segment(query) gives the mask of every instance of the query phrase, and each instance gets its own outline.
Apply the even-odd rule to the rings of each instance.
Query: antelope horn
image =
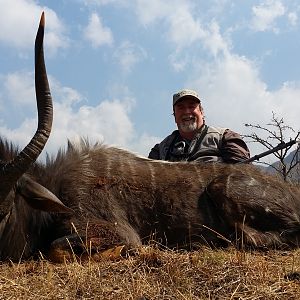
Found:
[[[35,41],[35,79],[36,95],[38,114],[38,127],[35,134],[27,146],[10,162],[2,162],[0,166],[0,201],[3,201],[19,178],[25,173],[33,162],[35,162],[42,151],[47,141],[51,131],[53,115],[52,99],[50,92],[44,60],[43,46],[44,30],[45,22],[44,11],[41,16],[40,22]]]

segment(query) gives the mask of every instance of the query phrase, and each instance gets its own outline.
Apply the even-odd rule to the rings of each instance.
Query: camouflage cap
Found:
[[[185,97],[191,97],[198,101],[200,104],[200,98],[197,93],[193,90],[187,89],[183,89],[173,95],[173,106],[183,99]]]

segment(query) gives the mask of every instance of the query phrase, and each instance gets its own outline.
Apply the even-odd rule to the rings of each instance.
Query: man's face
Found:
[[[194,132],[202,126],[204,122],[203,117],[203,112],[200,107],[199,102],[192,98],[186,98],[177,103],[174,107],[174,111],[175,121],[177,125],[180,132],[186,133],[190,133]]]

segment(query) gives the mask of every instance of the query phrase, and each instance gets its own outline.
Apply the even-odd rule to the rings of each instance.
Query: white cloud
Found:
[[[114,100],[110,101],[106,100],[95,106],[84,105],[76,109],[63,103],[56,103],[55,108],[54,123],[51,138],[51,145],[55,148],[68,138],[72,140],[77,140],[81,137],[88,137],[90,141],[104,141],[106,144],[122,146],[126,146],[133,135],[133,126],[129,118],[127,111],[126,105],[123,101]]]
[[[190,1],[185,1],[177,0],[173,1],[165,0],[167,1],[157,0],[153,1],[137,0],[136,10],[136,14],[142,24],[146,25],[153,24],[156,22],[163,28],[162,33],[171,44],[174,50],[169,56],[170,62],[176,72],[183,71],[188,67],[190,67],[189,63],[192,61],[192,54],[184,52],[187,50],[191,51],[191,49],[204,47],[212,56],[216,56],[219,54],[225,54],[228,52],[229,44],[221,35],[219,26],[216,21],[213,20],[204,26],[196,13],[195,15],[195,5]]]
[[[1,9],[0,14],[0,42],[4,44],[22,49],[33,48],[35,35],[37,30],[40,16],[43,10],[45,11],[46,23],[46,32],[47,38],[45,42],[45,45],[52,54],[59,48],[66,47],[68,44],[68,40],[64,35],[64,27],[54,11],[48,8],[37,5],[35,1],[27,0],[0,0],[0,5]]]
[[[113,3],[118,2],[118,0],[82,0],[83,3],[88,6],[93,5],[97,5],[102,6],[100,5],[105,5]]]
[[[216,57],[220,54],[223,55],[227,55],[229,52],[229,44],[223,37],[220,32],[220,28],[216,21],[212,21],[207,30],[205,37],[203,41],[204,45],[205,48],[209,50],[212,55]]]
[[[34,133],[37,127],[37,121],[34,119],[25,119],[22,123],[22,124],[20,128],[12,129],[4,125],[0,126],[1,138],[5,137],[10,141],[19,147],[20,149],[27,145],[33,136]]]
[[[54,119],[54,124],[52,138],[54,147],[57,147],[57,145],[68,138],[72,140],[81,137],[88,137],[90,141],[103,141],[107,144],[126,147],[133,136],[133,126],[128,115],[126,105],[123,101],[114,100],[110,101],[106,100],[95,106],[81,106],[78,110],[74,110],[71,106],[67,106],[63,103],[56,103],[56,113]]]
[[[6,99],[6,105],[13,104],[22,110],[26,107],[26,108],[31,107],[30,111],[35,111],[35,107],[34,103],[35,99],[34,74],[32,72],[18,71],[17,72],[6,74],[8,75],[2,75],[0,83],[3,85],[1,86],[3,97],[2,98]],[[55,93],[55,99],[63,99],[66,106],[71,106],[83,100],[83,97],[75,90],[69,87],[61,86],[59,82],[54,78],[52,76],[48,76],[52,93]]]
[[[190,8],[184,5],[185,6],[180,6],[175,8],[175,11],[173,7],[173,11],[169,16],[169,37],[172,42],[178,47],[183,48],[191,46],[191,44],[198,40],[203,38],[206,36],[206,32],[204,31],[200,22],[193,17],[191,13]]]
[[[180,39],[180,33],[177,37],[175,51],[169,56],[170,62],[175,71],[183,71],[187,68],[193,67],[194,61],[199,61],[199,54],[196,50],[191,52],[191,48],[198,49],[200,44],[207,54],[217,59],[222,56],[226,56],[230,51],[230,41],[225,40],[223,36],[221,35],[219,26],[214,20],[204,29],[200,29],[201,25],[198,21],[197,24],[198,30],[195,29],[194,33],[195,33],[194,37],[189,37],[184,43],[184,39]],[[176,26],[172,27],[175,32],[176,30]],[[185,29],[181,31],[184,33]],[[179,34],[177,32],[174,34]]]
[[[270,30],[276,32],[279,30],[276,27],[276,23],[275,23],[278,18],[283,16],[285,14],[286,10],[284,6],[281,1],[277,0],[266,0],[265,2],[259,5],[253,7],[252,10],[253,16],[251,24],[251,28],[256,31],[265,31]]]
[[[193,7],[190,3],[190,1],[172,0],[155,0],[151,1],[141,0],[137,0],[134,8],[139,21],[144,25],[154,24],[156,22],[160,22],[160,26],[166,26],[167,36],[170,41],[180,48],[189,47],[194,42],[206,36],[206,33],[203,29],[200,21],[194,18],[193,13]]]
[[[259,124],[264,125],[270,122],[273,110],[279,117],[283,117],[287,124],[291,125],[296,130],[300,130],[298,113],[300,110],[300,83],[286,83],[276,90],[269,90],[267,85],[260,79],[258,66],[248,59],[237,55],[230,54],[225,56],[220,60],[205,64],[201,64],[201,68],[194,71],[186,85],[197,90],[202,98],[207,124],[217,126],[228,127],[236,131],[244,134],[250,131],[243,125],[246,123]],[[262,151],[258,145],[250,144],[253,155]]]
[[[169,60],[173,68],[176,72],[180,72],[184,71],[184,70],[188,64],[189,60],[190,59],[186,56],[183,56],[181,52],[181,51],[176,50],[176,51],[170,54],[169,56]]]
[[[133,140],[138,145],[140,145],[133,126],[129,116],[134,103],[134,99],[127,96],[122,99],[113,99],[101,100],[98,105],[94,106],[88,105],[78,105],[84,98],[75,90],[69,87],[64,87],[56,80],[49,76],[52,95],[55,100],[54,105],[54,116],[52,132],[46,147],[45,151],[55,154],[59,148],[66,145],[67,139],[78,141],[80,137],[88,137],[91,142],[102,141],[106,144],[127,148],[132,145]],[[14,143],[23,147],[27,144],[34,133],[37,125],[34,89],[33,85],[32,74],[23,73],[22,81],[27,83],[22,87],[22,83],[6,85],[9,90],[18,87],[18,94],[20,99],[26,98],[30,99],[30,106],[34,112],[33,117],[28,117],[17,126],[17,128],[12,129],[5,125],[0,126],[1,135],[6,137]],[[15,114],[17,109],[22,110],[22,106],[17,106],[13,108],[6,107],[6,110],[13,109],[10,115]],[[11,96],[15,97],[15,95],[11,90],[6,93]],[[14,82],[22,78],[16,76],[12,81]],[[0,124],[7,124],[2,119]],[[5,100],[11,102],[11,97]],[[27,104],[29,107],[29,99]]]
[[[134,5],[134,9],[136,10],[136,14],[140,21],[144,26],[146,26],[159,20],[165,19],[168,15],[169,16],[172,11],[172,10],[176,5],[178,1],[174,0],[154,0],[150,1],[146,0],[136,0],[133,5]]]
[[[296,131],[300,131],[299,119],[300,103],[299,98],[300,100],[300,82],[285,82],[280,88],[272,93],[272,104],[275,108],[278,116],[283,117],[285,121],[293,127]]]
[[[89,22],[87,26],[84,31],[84,35],[87,40],[91,42],[93,47],[97,48],[103,45],[112,45],[113,43],[113,35],[110,29],[110,28],[104,26],[99,16],[95,13],[94,13],[89,17]]]
[[[137,63],[138,63],[147,57],[147,54],[145,50],[139,46],[132,43],[128,41],[125,41],[121,43],[121,44],[118,48],[114,53],[114,56],[117,60],[125,72],[130,72]]]
[[[52,131],[50,137],[42,154],[40,159],[44,159],[47,153],[55,156],[59,149],[66,147],[68,138],[72,142],[78,143],[81,138],[87,138],[92,144],[96,142],[103,142],[107,145],[119,147],[130,150],[140,155],[147,156],[150,150],[161,138],[149,136],[145,134],[140,137],[135,136],[133,125],[124,108],[124,104],[120,101],[105,101],[95,107],[89,106],[83,106],[78,110],[75,111],[59,103],[54,103],[55,116]],[[21,149],[30,141],[37,127],[37,120],[34,118],[27,118],[22,122],[18,128],[12,129],[4,125],[0,126],[1,136],[6,138],[11,141]]]
[[[288,20],[289,22],[292,26],[296,26],[298,23],[298,15],[294,12],[290,12],[292,13],[288,13]]]
[[[13,102],[17,104],[22,106],[30,104],[33,102],[34,88],[32,84],[34,79],[33,78],[33,74],[28,72],[24,72],[20,71],[22,72],[17,72],[11,73],[3,77],[3,82],[4,88],[7,94],[7,97]]]
[[[136,153],[147,157],[150,151],[155,144],[161,142],[161,137],[158,137],[152,136],[146,133],[145,133],[135,141],[128,145],[128,149]]]

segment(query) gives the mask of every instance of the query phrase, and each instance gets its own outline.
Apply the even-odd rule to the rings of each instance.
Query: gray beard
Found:
[[[178,129],[182,131],[183,132],[188,133],[193,132],[197,130],[197,124],[194,120],[193,122],[183,122],[178,124]]]

